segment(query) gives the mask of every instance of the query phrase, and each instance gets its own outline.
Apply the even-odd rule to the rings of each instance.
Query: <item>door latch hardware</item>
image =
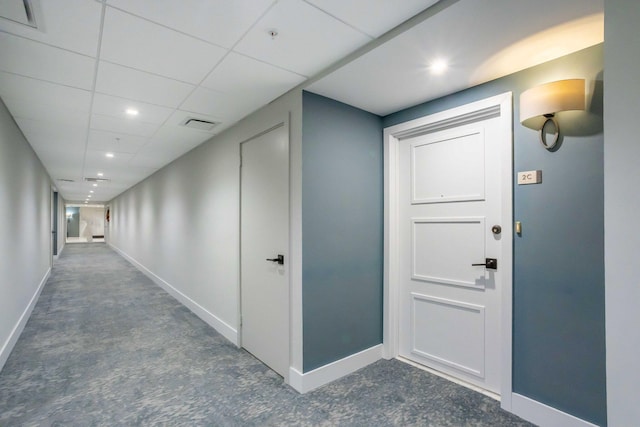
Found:
[[[501,233],[502,229],[500,225],[494,225],[491,230],[492,230],[492,233],[496,235]]]
[[[276,262],[280,265],[284,265],[284,255],[279,254],[278,256],[277,254],[277,258],[270,259],[266,259],[267,261]]]
[[[497,270],[497,259],[493,258],[486,258],[486,259],[485,263],[482,263],[472,264],[472,266],[483,266],[488,269]]]

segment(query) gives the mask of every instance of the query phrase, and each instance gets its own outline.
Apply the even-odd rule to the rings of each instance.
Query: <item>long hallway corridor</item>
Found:
[[[283,383],[281,378],[245,351],[237,348],[166,293],[130,264],[103,243],[67,245],[57,262],[26,327],[0,375],[0,426],[82,425],[204,425],[208,426],[285,425],[328,425],[383,426],[387,425],[454,426],[524,426],[529,424],[501,410],[494,400],[398,361],[380,361],[347,377],[302,396]]]

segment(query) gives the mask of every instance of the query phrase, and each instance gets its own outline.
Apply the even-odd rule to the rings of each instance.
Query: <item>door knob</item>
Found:
[[[485,263],[482,263],[472,264],[472,266],[483,266],[488,269],[497,270],[497,259],[493,258],[486,258]]]
[[[278,256],[277,254],[277,258],[270,259],[266,259],[267,261],[276,262],[280,265],[283,265],[284,263],[284,255],[279,254]]]
[[[496,234],[500,234],[502,230],[500,225],[494,225],[491,230],[492,230],[492,233],[498,235]]]

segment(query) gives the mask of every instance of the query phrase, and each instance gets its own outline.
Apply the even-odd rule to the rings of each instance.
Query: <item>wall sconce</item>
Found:
[[[534,129],[539,129],[541,144],[550,151],[557,143],[560,136],[560,127],[554,115],[562,111],[575,110],[585,110],[585,79],[570,79],[562,80],[541,85],[523,92],[520,97],[520,122],[525,126]],[[545,128],[551,124],[555,127],[555,133],[552,141],[547,141],[545,135]]]

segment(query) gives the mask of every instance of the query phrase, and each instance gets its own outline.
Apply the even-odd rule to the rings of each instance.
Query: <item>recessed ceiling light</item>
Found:
[[[84,203],[87,204],[89,203],[86,199]]]
[[[444,73],[448,68],[448,64],[445,60],[441,59],[437,59],[432,62],[431,63],[429,67],[431,74],[436,75],[440,75]]]
[[[113,153],[106,153],[105,156],[109,158],[113,158],[115,157]]]
[[[86,197],[90,198],[93,196],[90,194]]]
[[[94,193],[94,190],[90,190],[90,193]]]
[[[125,111],[127,115],[133,116],[137,116],[139,113],[140,112],[136,109],[132,108],[129,108]]]
[[[99,184],[95,183],[91,185],[94,187],[97,187],[98,185]]]
[[[104,174],[102,172],[98,172],[97,175],[98,177],[102,177]]]

